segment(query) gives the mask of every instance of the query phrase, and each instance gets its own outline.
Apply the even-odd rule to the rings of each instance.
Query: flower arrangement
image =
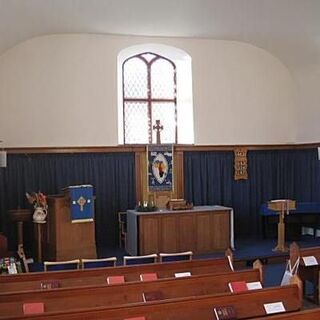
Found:
[[[42,193],[39,191],[38,193],[34,192],[28,193],[27,191],[26,193],[26,197],[29,203],[33,205],[35,209],[37,208],[41,208],[46,209],[48,208],[46,196]]]
[[[144,202],[142,205],[140,201],[139,202],[135,209],[136,209],[137,212],[149,212],[156,211],[159,209],[154,205],[153,201],[149,202],[148,201],[144,201]]]

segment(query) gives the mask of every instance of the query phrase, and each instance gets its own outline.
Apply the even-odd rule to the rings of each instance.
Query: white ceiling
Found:
[[[195,37],[244,41],[265,49],[277,56],[290,67],[303,67],[307,65],[320,64],[320,0],[0,0],[0,54],[22,41],[39,35],[63,33],[88,33],[163,36]]]

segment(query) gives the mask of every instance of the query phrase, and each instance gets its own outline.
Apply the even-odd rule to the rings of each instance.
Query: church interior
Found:
[[[109,319],[113,320],[204,319],[320,319],[319,265],[320,261],[320,0],[173,0],[169,1],[125,0],[0,0],[0,319]]]

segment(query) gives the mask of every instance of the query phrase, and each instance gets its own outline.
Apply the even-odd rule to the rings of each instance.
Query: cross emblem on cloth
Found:
[[[86,203],[86,199],[85,198],[81,196],[77,201],[77,203],[78,203],[80,207],[80,211],[83,211],[83,208]]]

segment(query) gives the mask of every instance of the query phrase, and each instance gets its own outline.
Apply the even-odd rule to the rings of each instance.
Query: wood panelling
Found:
[[[173,250],[175,252],[179,251],[178,250],[178,246],[176,236],[178,226],[177,225],[177,220],[174,216],[166,215],[161,220],[161,224],[160,243],[160,251],[163,252],[169,252],[169,250]]]
[[[211,235],[212,233],[211,241],[214,241],[213,242],[212,246],[216,248],[218,250],[223,250],[227,247],[229,246],[230,232],[230,215],[225,213],[226,212],[219,212],[216,214],[211,216]],[[225,235],[222,238],[221,234]]]
[[[160,225],[159,227],[160,222],[158,219],[154,219],[154,217],[149,215],[148,215],[141,217],[143,218],[139,220],[139,228],[140,232],[139,237],[139,244],[141,252],[155,253],[160,251],[159,245]],[[139,254],[143,254],[145,253],[141,253]]]
[[[146,213],[141,213],[131,210],[128,211],[129,218],[137,220],[137,230],[132,223],[128,225],[128,247],[133,251],[128,253],[135,255],[138,251],[140,255],[163,252],[175,252],[192,250],[196,254],[209,253],[226,250],[230,245],[230,209],[222,207],[217,208],[213,206],[211,207],[196,207],[192,210],[167,211]],[[135,234],[138,238],[138,248],[134,243],[129,243],[132,239],[136,239]]]
[[[95,231],[94,222],[78,223],[71,223],[70,202],[68,198],[63,196],[51,196],[47,198],[49,207],[46,226],[47,230],[47,248],[44,248],[43,256],[45,256],[47,260],[57,260],[55,261],[68,260],[82,258],[96,258]]]
[[[176,216],[178,227],[178,233],[177,231],[179,248],[178,252],[179,251],[186,251],[190,250],[194,252],[198,252],[198,250],[197,245],[195,241],[196,235],[196,230],[194,230],[197,225],[197,218],[198,218],[197,214],[185,214],[178,213]]]
[[[209,215],[205,214],[199,214],[197,218],[197,230],[196,234],[197,238],[196,239],[197,245],[199,250],[203,252],[209,252],[211,247],[216,244],[208,242],[208,238],[209,239],[212,237],[211,232],[212,234],[212,230],[207,227],[212,224],[212,219],[215,219]]]
[[[4,149],[10,154],[30,154],[57,153],[95,153],[118,152],[145,152],[146,145],[120,145],[116,146],[104,146],[66,147],[10,147]],[[316,143],[294,144],[259,144],[235,145],[174,145],[174,151],[178,153],[179,152],[192,151],[232,151],[236,148],[242,147],[251,150],[271,150],[294,149],[307,149],[320,147],[320,142],[314,142]]]

